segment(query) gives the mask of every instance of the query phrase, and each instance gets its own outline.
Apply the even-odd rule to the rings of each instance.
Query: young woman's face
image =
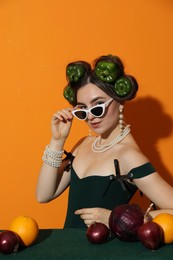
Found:
[[[96,117],[94,116],[89,112],[87,115],[86,121],[89,126],[95,133],[100,134],[104,134],[109,133],[114,130],[118,123],[118,119],[119,111],[118,109],[119,103],[114,100],[112,100],[105,109],[105,113],[100,117]],[[82,109],[90,109],[90,108],[99,104],[102,104],[111,99],[112,98],[95,85],[91,83],[89,83],[79,89],[77,93],[77,102],[78,106]]]

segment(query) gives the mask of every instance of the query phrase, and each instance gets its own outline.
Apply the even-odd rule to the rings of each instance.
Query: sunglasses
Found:
[[[78,106],[75,107],[73,111],[72,109],[72,114],[77,118],[80,120],[86,120],[89,112],[90,114],[91,112],[92,116],[97,117],[101,117],[103,116],[105,112],[105,108],[110,104],[113,99],[112,97],[111,99],[110,99],[104,103],[103,104],[99,104],[90,108],[91,109],[82,109],[78,108]]]

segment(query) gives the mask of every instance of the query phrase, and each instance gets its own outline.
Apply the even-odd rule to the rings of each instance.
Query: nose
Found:
[[[87,118],[88,120],[92,120],[94,117],[89,111],[87,114]]]

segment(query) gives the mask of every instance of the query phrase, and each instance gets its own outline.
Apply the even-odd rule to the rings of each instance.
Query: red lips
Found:
[[[99,127],[101,122],[94,122],[96,123],[91,123],[92,128],[98,128]]]

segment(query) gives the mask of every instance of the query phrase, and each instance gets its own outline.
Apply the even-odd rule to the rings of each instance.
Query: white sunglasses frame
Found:
[[[113,98],[110,98],[110,99],[105,102],[106,103],[96,105],[88,109],[81,109],[77,110],[76,107],[77,109],[78,105],[73,109],[71,113],[79,120],[83,121],[87,119],[88,115],[88,113],[91,113],[91,115],[97,118],[101,117],[103,116],[105,112],[105,108],[113,101]],[[98,107],[102,107],[103,109],[102,114],[99,116],[94,115],[91,111],[94,107],[95,108]],[[75,115],[76,110],[77,111],[81,111],[86,113],[86,117],[83,119],[80,118]]]

